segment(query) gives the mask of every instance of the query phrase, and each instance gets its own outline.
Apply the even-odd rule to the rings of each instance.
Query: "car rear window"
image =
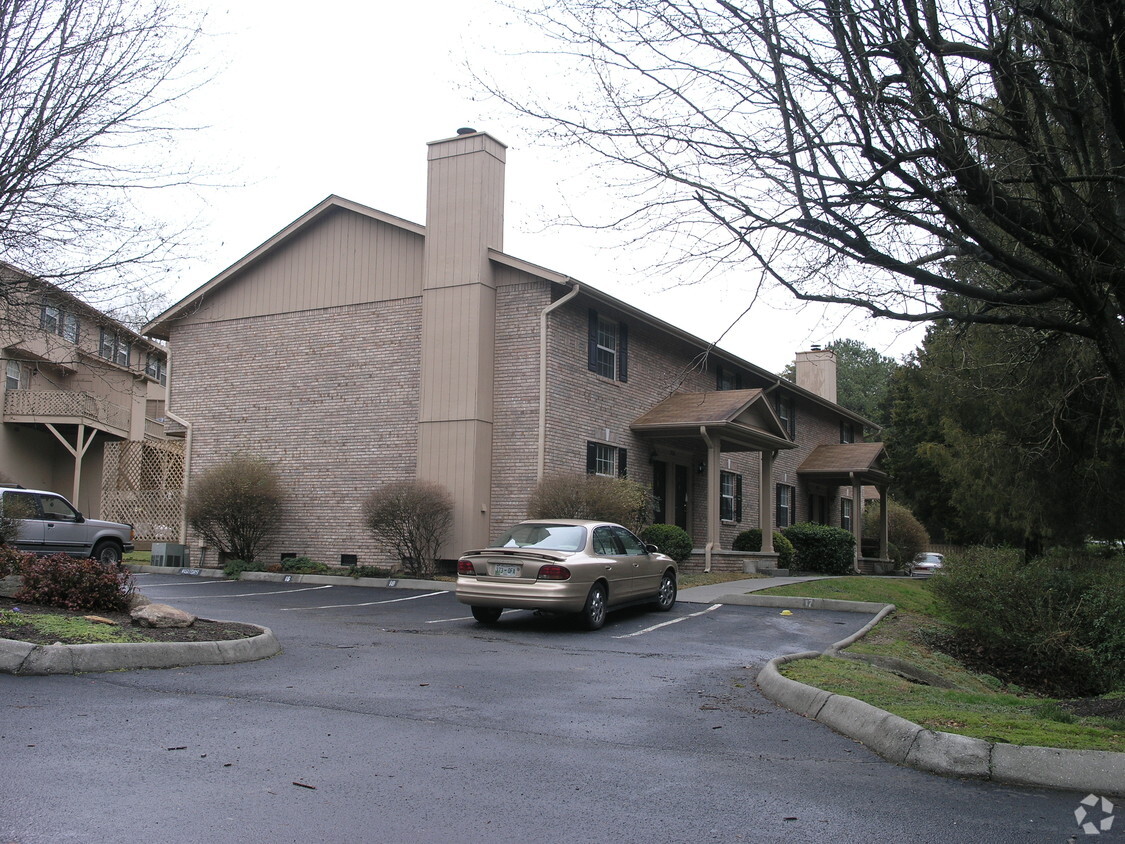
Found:
[[[585,547],[586,528],[579,526],[530,523],[517,525],[499,538],[496,543],[496,547],[509,547],[532,548],[575,552]]]

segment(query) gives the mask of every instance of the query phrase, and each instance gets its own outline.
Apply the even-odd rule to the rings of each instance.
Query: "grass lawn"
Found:
[[[941,610],[925,581],[900,578],[843,577],[777,587],[758,593],[893,603],[900,609],[845,652],[897,658],[937,676],[949,688],[928,685],[896,672],[854,660],[828,657],[792,662],[782,668],[787,677],[832,692],[856,698],[934,730],[955,733],[995,742],[1075,749],[1125,751],[1125,695],[1120,694],[1082,701],[1065,701],[1039,696],[990,676],[970,670],[935,646],[944,628]],[[1104,711],[1105,715],[1076,714],[1092,709]]]

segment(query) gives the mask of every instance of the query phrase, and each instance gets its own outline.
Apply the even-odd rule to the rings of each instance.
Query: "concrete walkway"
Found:
[[[677,596],[678,600],[693,603],[723,603],[723,598],[734,595],[740,595],[785,585],[823,579],[821,576],[800,576],[796,577],[761,577],[688,588],[680,590]]]

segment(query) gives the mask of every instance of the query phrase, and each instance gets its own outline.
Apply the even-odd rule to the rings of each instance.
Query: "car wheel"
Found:
[[[659,611],[670,611],[676,602],[677,592],[677,587],[675,575],[670,572],[666,572],[662,578],[657,598],[656,607]]]
[[[104,541],[97,544],[93,550],[91,556],[106,566],[114,566],[120,563],[123,558],[122,548],[115,543],[108,541]]]
[[[478,622],[485,625],[492,625],[497,623],[503,611],[502,608],[479,606],[472,606],[471,609],[474,619]]]
[[[596,583],[591,588],[581,613],[582,624],[586,630],[598,630],[604,625],[607,609],[607,593],[605,585],[601,583]]]

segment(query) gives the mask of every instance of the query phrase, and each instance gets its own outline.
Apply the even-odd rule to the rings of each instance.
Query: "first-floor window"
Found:
[[[792,485],[778,484],[776,488],[776,523],[778,528],[786,528],[795,523],[795,498],[796,490]]]
[[[626,477],[627,450],[601,443],[587,442],[587,473],[592,474],[613,477]]]
[[[853,527],[852,522],[852,499],[841,498],[841,528],[851,531]]]
[[[724,471],[720,473],[720,518],[725,521],[731,521],[740,522],[742,518],[742,477],[738,474]]]

